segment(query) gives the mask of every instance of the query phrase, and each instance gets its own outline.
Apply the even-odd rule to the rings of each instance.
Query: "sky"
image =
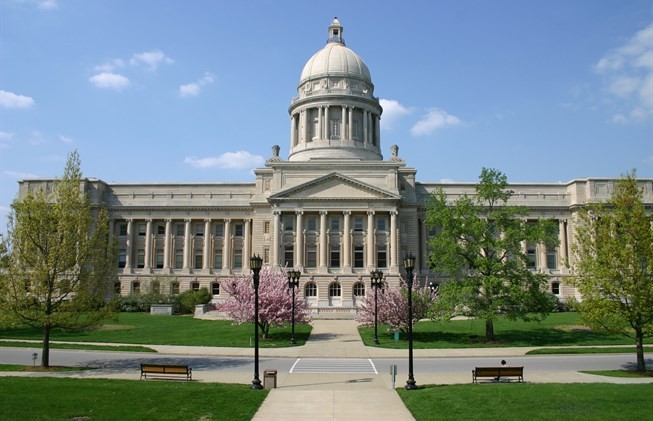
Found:
[[[408,167],[416,168],[418,182],[476,181],[482,167],[500,169],[511,182],[563,182],[585,177],[617,177],[635,168],[641,178],[653,178],[653,6],[650,0],[444,1],[331,1],[105,0],[0,0],[0,232],[6,232],[7,217],[18,190],[18,179],[60,177],[70,151],[79,151],[84,175],[112,182],[254,182],[253,168],[264,166],[273,145],[281,145],[280,157],[287,158],[290,141],[289,104],[296,94],[301,70],[311,56],[325,46],[330,22],[336,15],[343,25],[345,44],[366,62],[384,111],[380,121],[383,157],[390,157],[390,146],[396,144]]]

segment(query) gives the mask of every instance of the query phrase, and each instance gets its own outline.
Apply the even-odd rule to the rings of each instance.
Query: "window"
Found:
[[[139,249],[137,252],[137,268],[144,268],[145,264],[145,250],[143,249]]]
[[[560,283],[558,282],[553,282],[551,285],[551,292],[556,295],[559,295],[560,293]]]
[[[215,249],[214,254],[213,268],[216,269],[221,269],[223,265],[223,260],[222,249]]]
[[[184,224],[180,223],[179,223],[175,225],[175,232],[177,237],[184,237],[185,233],[185,228]]]
[[[200,283],[198,282],[192,282],[191,285],[191,289],[194,291],[198,291],[200,288]]]
[[[357,232],[362,232],[364,228],[364,224],[363,217],[359,216],[355,216],[357,217],[354,217],[354,231]]]
[[[331,139],[340,139],[340,121],[336,119],[332,119],[334,120],[330,120],[330,135]]]
[[[179,249],[175,250],[175,268],[177,269],[181,269],[183,266],[183,250]]]
[[[120,251],[119,249],[118,262],[118,267],[121,268],[125,268],[126,264],[126,251],[125,249],[121,249]]]
[[[235,224],[235,236],[238,237],[242,237],[243,235],[243,224]]]
[[[180,294],[179,293],[179,283],[177,282],[172,282],[171,285],[171,294],[176,295]]]
[[[284,231],[293,231],[294,229],[294,223],[295,217],[292,215],[286,215],[283,222],[284,226]]]
[[[557,254],[555,250],[547,250],[547,268],[550,269],[557,269]]]
[[[387,226],[386,219],[381,217],[376,220],[376,227],[377,231],[387,231]]]
[[[154,294],[159,294],[160,292],[160,282],[155,280],[150,282],[150,292]]]
[[[270,221],[265,221],[264,224],[264,232],[265,234],[269,234],[270,232]]]
[[[352,126],[352,136],[354,140],[359,140],[361,139],[360,130],[360,122],[358,119],[354,119]]]
[[[140,282],[133,282],[132,285],[132,294],[136,295],[140,294]]]
[[[165,226],[162,224],[158,224],[157,227],[157,235],[165,235]]]
[[[527,267],[530,269],[535,269],[536,267],[536,249],[534,245],[529,244],[527,248],[527,261],[528,259]]]
[[[215,236],[219,237],[223,237],[224,235],[224,224],[222,223],[217,223],[215,226]]]
[[[312,282],[308,282],[307,284],[306,282],[304,289],[304,293],[305,297],[316,297],[317,295],[317,288],[316,284]]]
[[[243,264],[242,257],[242,249],[238,249],[234,250],[234,269],[242,269],[242,262]]]
[[[219,295],[220,293],[220,284],[216,282],[215,282],[211,284],[211,291],[212,295]]]
[[[331,231],[333,231],[338,232],[340,229],[340,219],[337,217],[332,217],[330,220],[330,226]]]
[[[164,250],[162,249],[157,249],[155,254],[156,266],[157,269],[162,269],[164,265]]]
[[[141,236],[145,236],[146,234],[146,224],[140,223],[138,225],[138,235]]]
[[[385,245],[377,245],[377,267],[384,268],[388,267],[387,266],[387,246]]]
[[[194,268],[197,269],[202,269],[203,265],[203,255],[202,251],[195,251],[194,258]]]
[[[357,268],[363,268],[364,266],[364,246],[360,245],[358,246],[354,246],[354,267]]]
[[[263,258],[263,262],[265,263],[269,263],[270,261],[270,250],[267,246],[266,248],[264,248]]]
[[[120,223],[118,226],[119,236],[126,236],[127,234],[127,223]]]
[[[204,236],[204,225],[200,223],[196,223],[198,224],[195,224],[195,235],[200,237]]]
[[[307,219],[307,230],[310,231],[316,231],[317,229],[317,218],[313,216],[309,216]]]
[[[333,245],[331,245],[330,254],[330,267],[340,267],[340,246],[337,244]]]
[[[306,267],[310,268],[314,268],[317,267],[317,250],[315,246],[310,246],[308,247],[307,248],[306,263]]]
[[[335,282],[329,285],[329,297],[341,297],[341,287],[339,283]]]
[[[365,296],[365,286],[362,282],[358,282],[354,284],[353,289],[353,293],[355,297],[361,297]]]
[[[293,246],[288,246],[284,247],[284,265],[289,268],[295,267],[294,266],[294,255]]]

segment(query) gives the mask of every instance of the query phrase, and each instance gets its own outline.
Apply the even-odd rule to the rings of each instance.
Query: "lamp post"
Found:
[[[295,288],[299,286],[299,280],[302,272],[295,270],[291,270],[287,272],[288,280],[288,286],[292,291],[292,306],[291,333],[291,337],[290,344],[296,344],[295,335]]]
[[[409,350],[409,368],[408,379],[404,388],[407,390],[413,390],[417,389],[416,383],[414,379],[413,368],[413,335],[412,322],[413,318],[412,309],[412,295],[413,275],[413,271],[415,267],[415,256],[411,254],[406,256],[403,260],[404,267],[407,273],[408,301],[408,328]]]
[[[251,389],[262,389],[263,387],[259,378],[259,343],[258,328],[259,324],[258,309],[258,297],[259,275],[262,265],[262,257],[255,255],[250,258],[250,266],[253,272],[253,279],[255,295],[254,310],[255,308],[254,317],[255,349],[254,379],[252,381]]]
[[[379,270],[375,270],[370,273],[371,279],[371,285],[375,291],[374,299],[375,297],[375,303],[374,326],[374,344],[379,345],[377,327],[378,304],[377,293],[379,287],[383,288],[383,273]]]

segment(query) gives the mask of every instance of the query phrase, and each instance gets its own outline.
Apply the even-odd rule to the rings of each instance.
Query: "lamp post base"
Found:
[[[405,390],[416,390],[417,388],[415,380],[411,379],[410,379],[408,380],[407,380],[406,384],[404,387]]]
[[[255,378],[252,382],[251,389],[263,389],[263,385],[262,387],[261,382],[258,378]]]
[[[375,336],[374,340],[374,344],[376,345],[379,345],[378,337],[377,339]]]

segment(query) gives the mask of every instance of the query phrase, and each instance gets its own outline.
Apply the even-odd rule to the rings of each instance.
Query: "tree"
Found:
[[[292,292],[289,288],[286,273],[280,269],[274,269],[266,266],[260,271],[259,286],[259,325],[264,339],[268,337],[271,326],[280,327],[292,321]],[[229,294],[228,298],[218,306],[218,310],[227,313],[236,324],[253,322],[254,316],[254,289],[252,275],[227,280],[221,283],[221,287]],[[295,324],[310,323],[308,305],[295,294]]]
[[[501,313],[512,319],[541,320],[554,309],[554,297],[545,291],[547,276],[534,270],[522,245],[542,243],[549,247],[557,246],[557,227],[552,221],[544,220],[529,223],[525,219],[530,212],[524,207],[507,205],[514,192],[507,189],[507,177],[498,170],[483,168],[473,196],[465,195],[449,204],[442,189],[434,193],[427,209],[426,225],[436,228],[436,234],[429,238],[429,264],[433,270],[449,278],[440,285],[440,298],[436,307],[444,319],[459,315],[477,317],[485,321],[486,329],[485,341],[494,341],[494,321]]]
[[[578,223],[573,249],[575,260],[573,267],[575,273],[572,283],[582,295],[579,309],[585,322],[594,329],[620,334],[635,340],[637,357],[637,371],[645,372],[646,368],[643,347],[644,338],[653,336],[653,217],[646,212],[642,199],[642,192],[638,187],[635,171],[617,181],[612,198],[605,203],[594,203],[577,213]]]
[[[405,281],[401,278],[400,285],[392,286],[385,284],[383,289],[378,291],[377,320],[378,324],[385,324],[389,326],[391,330],[396,331],[406,332],[408,327],[408,289]],[[426,318],[431,308],[437,299],[437,292],[433,291],[428,287],[421,287],[414,283],[412,288],[413,318],[412,322],[413,326],[421,319]],[[374,322],[375,303],[374,292],[370,290],[370,293],[366,294],[361,302],[356,319],[360,323],[373,326]]]
[[[78,152],[69,154],[63,177],[55,182],[50,191],[44,188],[31,189],[22,197],[14,201],[9,219],[7,243],[8,251],[8,263],[1,280],[0,308],[21,323],[43,330],[43,342],[41,366],[49,367],[49,347],[51,330],[55,328],[76,329],[97,325],[110,314],[110,308],[105,299],[109,295],[116,270],[117,253],[115,245],[108,241],[108,215],[105,209],[91,207],[85,193]]]

